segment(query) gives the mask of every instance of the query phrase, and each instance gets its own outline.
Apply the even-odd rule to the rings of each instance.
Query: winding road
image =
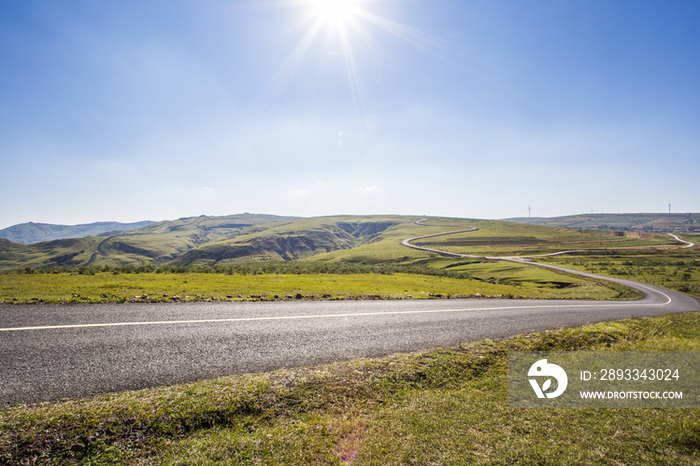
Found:
[[[333,301],[69,305],[0,305],[0,405],[45,401],[116,391],[138,389],[220,376],[313,365],[361,357],[373,357],[489,338],[500,338],[522,333],[627,318],[695,311],[700,311],[700,302],[686,295],[651,285],[585,273],[548,265],[554,269],[614,281],[642,291],[645,297],[638,301],[628,302],[477,299],[376,301]],[[442,253],[410,244],[414,238],[402,242],[406,246]]]
[[[435,249],[427,248],[412,244],[413,241],[417,241],[421,239],[477,231],[476,227],[420,236],[407,239],[401,241],[401,245],[410,248],[428,252],[437,253],[441,255],[449,257],[468,258],[480,258],[492,260],[500,260],[522,262],[531,262],[526,259],[531,259],[539,257],[547,257],[567,254],[581,252],[589,252],[593,250],[568,250],[545,254],[535,255],[513,256],[485,256],[461,254]],[[684,244],[679,249],[689,248],[695,246],[695,244],[681,239],[675,234],[667,233],[678,242]],[[423,223],[428,219],[423,219],[415,222],[416,225],[446,227],[445,225],[432,225]],[[580,272],[570,269],[563,269],[565,271],[577,274],[581,274]],[[552,267],[545,264],[539,264],[537,265],[558,269],[562,269],[561,267]],[[607,279],[609,277],[602,277]]]

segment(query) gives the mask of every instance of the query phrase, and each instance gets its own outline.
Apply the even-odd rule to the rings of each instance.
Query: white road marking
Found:
[[[448,313],[476,311],[487,311],[546,308],[555,308],[561,306],[562,302],[554,302],[544,305],[522,306],[507,306],[487,308],[472,308],[429,310],[416,310],[360,313],[326,314],[258,317],[188,320],[126,322],[116,322],[85,324],[74,324],[43,326],[21,327],[0,328],[0,332],[43,330],[109,327],[155,325],[194,324],[213,323],[251,322],[260,321],[344,318],[351,317],[393,315]],[[585,303],[570,302],[566,303],[575,307],[590,308],[614,306],[618,307],[633,306],[637,307],[646,306],[656,306],[660,304],[636,304],[632,301],[623,302]],[[659,305],[667,305],[673,300],[667,295],[660,293],[669,298],[667,302]]]

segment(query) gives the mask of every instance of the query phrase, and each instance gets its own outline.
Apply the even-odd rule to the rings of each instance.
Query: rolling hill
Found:
[[[547,226],[518,224],[513,222],[467,219],[430,218],[429,225],[417,225],[418,216],[375,215],[371,216],[340,216],[307,218],[246,214],[215,217],[202,216],[153,223],[138,229],[69,239],[61,239],[33,244],[22,244],[0,238],[0,272],[27,269],[67,268],[139,265],[205,266],[237,264],[260,261],[292,261],[296,260],[372,264],[436,265],[441,259],[439,255],[402,247],[400,243],[402,239],[474,226],[480,230],[453,236],[428,238],[422,242],[425,246],[478,256],[538,254],[574,249],[666,247],[674,242],[666,235],[634,232],[627,233],[598,230],[576,230]]]
[[[21,244],[0,238],[0,271],[14,270],[28,267],[33,268],[63,267],[70,268],[92,265],[100,266],[141,265],[147,264],[160,265],[170,261],[187,251],[207,242],[252,231],[266,224],[290,220],[294,218],[265,215],[241,214],[222,217],[196,217],[152,223],[136,230],[123,231],[103,236],[86,236],[81,238],[61,239],[33,244]]]
[[[191,250],[172,261],[171,265],[223,265],[251,260],[296,260],[330,251],[351,249],[381,238],[381,233],[394,226],[414,220],[406,217],[360,217],[340,216],[338,217],[319,217],[272,225],[264,230],[248,232],[235,237],[211,242]]]

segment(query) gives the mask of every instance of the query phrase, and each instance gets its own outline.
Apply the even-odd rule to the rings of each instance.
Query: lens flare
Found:
[[[312,5],[315,15],[325,22],[332,23],[338,23],[352,18],[357,9],[358,0],[313,0]]]
[[[417,50],[429,52],[446,61],[452,62],[451,57],[442,55],[445,50],[456,56],[452,50],[439,40],[429,34],[371,12],[369,8],[376,0],[276,0],[282,3],[301,8],[303,12],[292,23],[292,31],[309,27],[265,86],[263,99],[268,101],[270,106],[274,106],[285,90],[317,39],[325,29],[327,43],[332,43],[334,48],[333,55],[342,57],[350,90],[359,116],[366,113],[367,101],[360,69],[369,63],[376,70],[381,68],[383,60],[382,48],[375,34],[381,31],[415,46]]]

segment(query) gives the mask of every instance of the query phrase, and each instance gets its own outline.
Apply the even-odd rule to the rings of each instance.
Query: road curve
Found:
[[[476,231],[479,229],[475,227],[468,227],[470,228],[452,231],[426,235],[406,239],[401,241],[401,245],[410,248],[418,250],[437,253],[444,256],[453,257],[477,257],[475,256],[471,256],[440,250],[422,247],[418,245],[411,244],[412,241],[416,241],[421,239],[455,234]],[[445,227],[445,225],[432,225],[423,223],[426,219],[416,221],[415,224],[425,226],[438,226]]]
[[[474,231],[479,230],[475,226],[470,228],[420,236],[406,239],[401,241],[401,245],[413,249],[436,253],[447,257],[470,258],[482,258],[492,260],[532,259],[539,257],[547,257],[582,252],[588,252],[595,251],[595,249],[581,250],[569,250],[537,255],[519,256],[486,256],[462,254],[441,250],[422,247],[419,245],[414,245],[410,242],[426,238],[450,235]],[[683,249],[695,246],[695,243],[688,242],[671,233],[667,233],[677,241],[684,244],[676,249]],[[423,226],[438,226],[445,227],[448,225],[434,225],[422,223],[428,219],[422,219],[415,222],[415,224]],[[565,271],[578,274],[577,270],[569,269],[565,269]]]
[[[454,253],[447,251],[417,246],[410,243],[420,239],[469,232],[479,230],[475,226],[471,228],[420,236],[403,240],[401,244],[407,247],[428,252],[436,253],[450,257],[473,258],[481,258],[491,260],[499,260],[537,266],[596,279],[601,279],[625,285],[642,293],[646,300],[656,298],[658,303],[665,298],[669,300],[668,304],[672,303],[671,295],[675,296],[677,302],[700,303],[696,299],[680,293],[660,287],[630,280],[609,277],[554,265],[533,262],[533,259],[540,257],[548,257],[591,250],[570,250],[538,255],[518,256],[480,256]],[[685,241],[673,234],[668,234],[677,241],[685,244],[678,249],[693,247],[696,244]],[[442,226],[423,223],[428,219],[421,219],[414,224],[425,226]]]
[[[597,301],[473,299],[380,301],[348,301],[55,305],[0,305],[0,404],[47,401],[106,392],[138,389],[220,376],[313,365],[361,357],[373,357],[489,338],[501,338],[522,333],[627,318],[695,311],[700,311],[700,302],[686,295],[651,285],[574,271],[560,267],[545,265],[551,268],[614,281],[642,291],[645,297],[638,301],[603,302]]]
[[[695,246],[695,243],[693,243],[683,240],[674,234],[668,233],[671,237],[672,237],[677,241],[685,244],[686,245],[679,247],[682,249],[689,248]]]

